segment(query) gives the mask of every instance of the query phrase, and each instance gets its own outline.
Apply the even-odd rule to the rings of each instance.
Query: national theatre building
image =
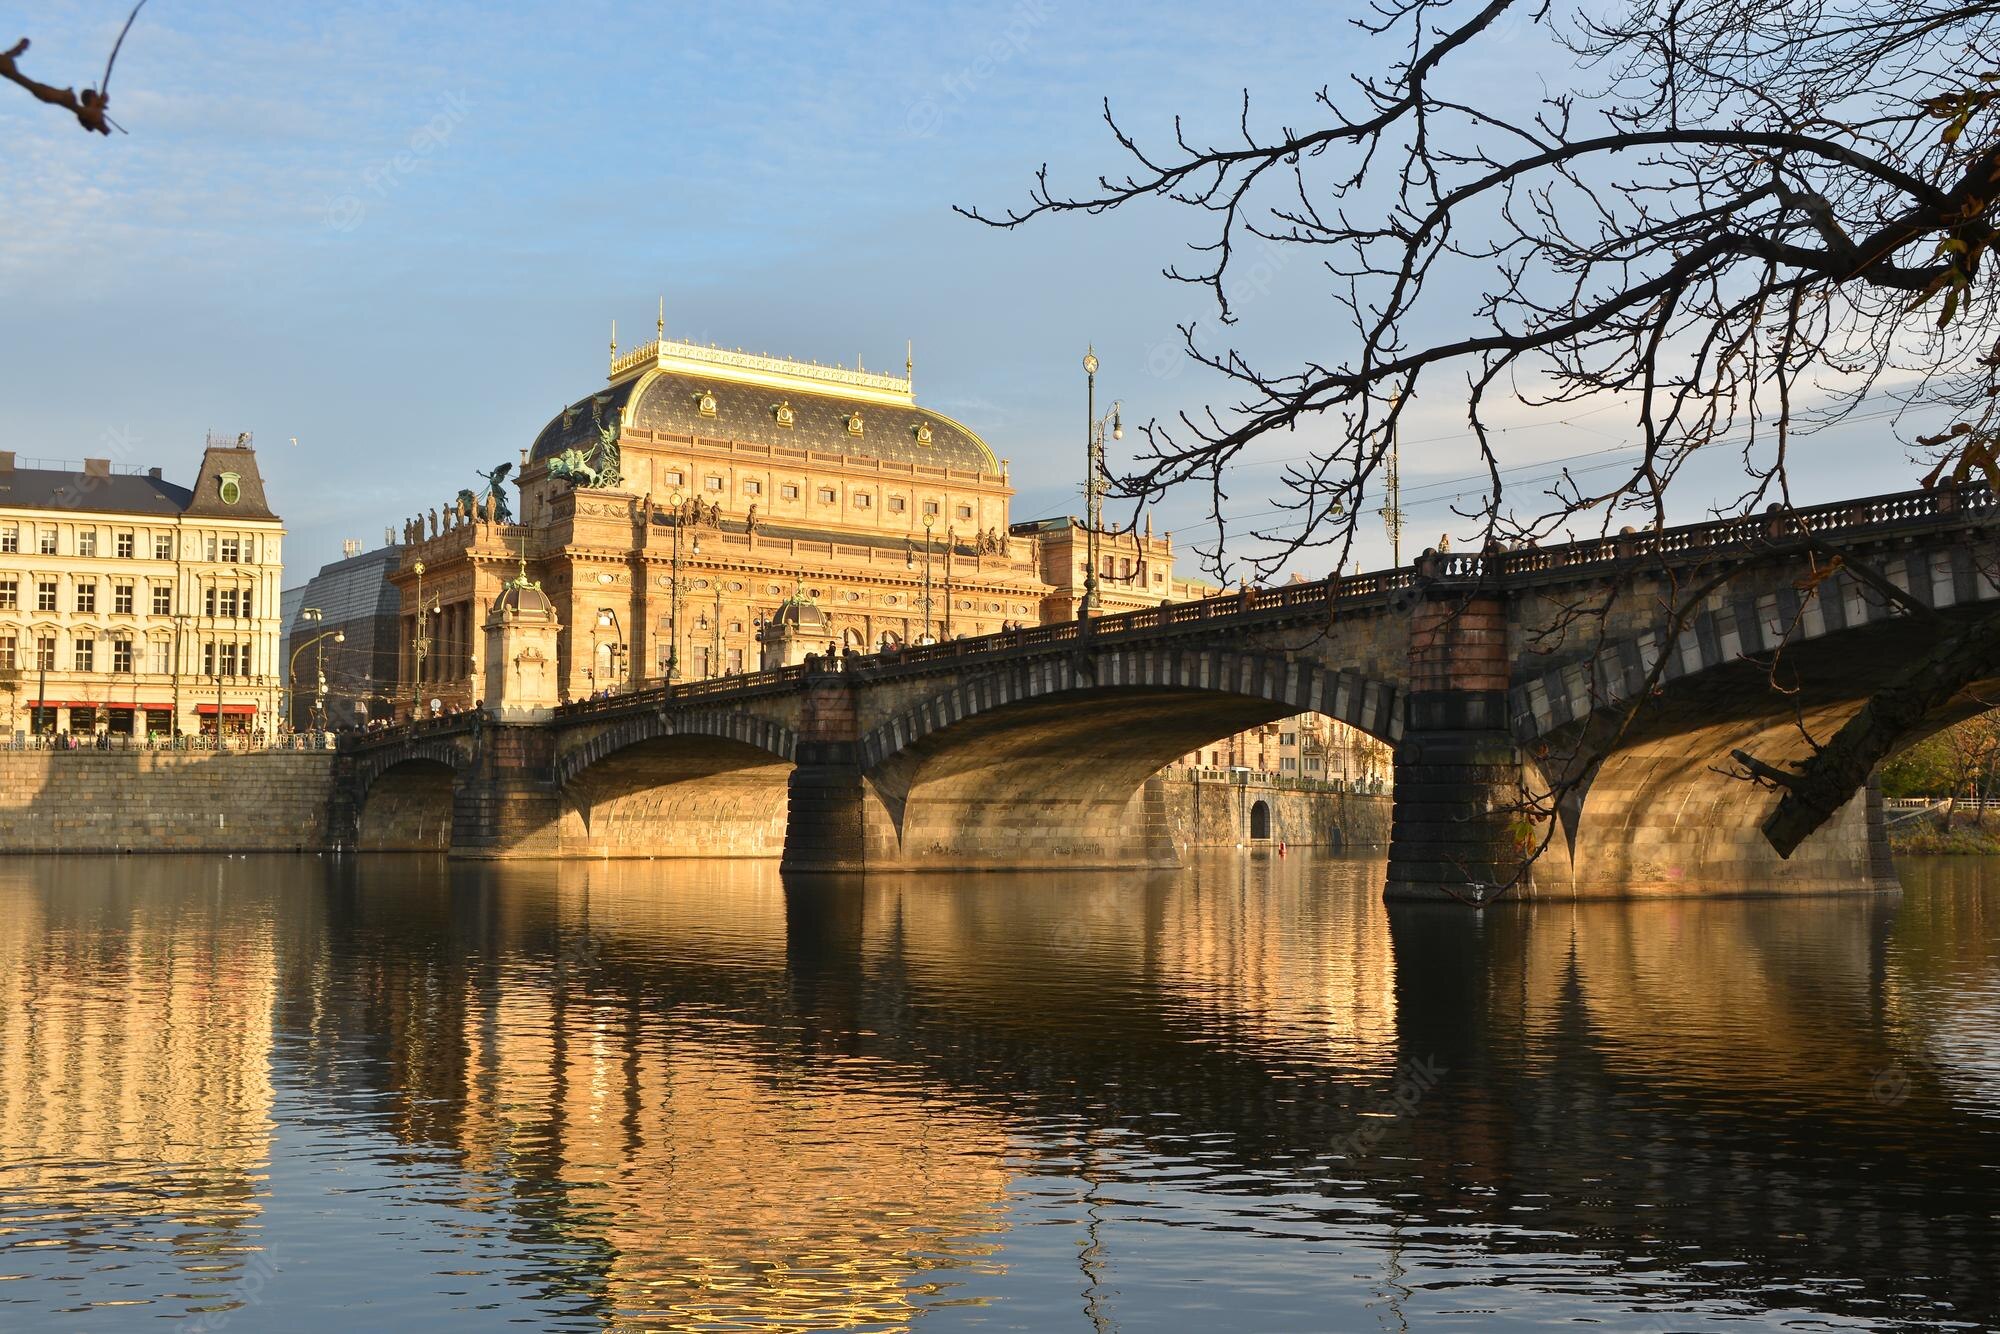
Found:
[[[759,669],[759,627],[785,609],[811,608],[812,645],[864,652],[1074,618],[1085,589],[1087,533],[1071,518],[1013,523],[1009,467],[972,428],[915,402],[911,377],[679,343],[662,338],[621,356],[614,346],[607,384],[560,411],[522,452],[519,517],[509,514],[499,467],[482,495],[471,490],[404,525],[401,559],[391,576],[402,606],[399,711],[470,705],[482,698],[484,623],[506,583],[525,569],[551,602],[560,625],[554,669],[560,694],[573,700],[601,691]],[[1171,535],[1102,534],[1096,611],[1104,615],[1207,595],[1213,588],[1173,577]]]

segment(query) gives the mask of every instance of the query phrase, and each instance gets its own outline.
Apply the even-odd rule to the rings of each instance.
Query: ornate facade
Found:
[[[514,522],[497,481],[406,523],[395,583],[402,605],[398,712],[468,706],[483,699],[486,614],[524,562],[560,624],[554,677],[560,698],[759,669],[759,627],[793,598],[820,609],[828,645],[860,652],[1073,618],[1084,591],[1086,534],[1072,519],[1012,523],[1010,469],[970,427],[916,403],[911,377],[755,355],[660,339],[612,361],[606,387],[563,408],[522,452],[519,520]],[[1173,576],[1171,536],[1152,532],[1101,535],[1098,605],[1107,613],[1202,596],[1214,589]]]

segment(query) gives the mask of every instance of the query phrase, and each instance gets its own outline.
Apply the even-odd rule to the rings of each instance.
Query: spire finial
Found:
[[[913,384],[913,338],[906,343],[906,378]]]
[[[616,362],[618,348],[615,317],[611,322],[611,331],[609,348],[611,362]]]
[[[664,299],[663,294],[659,300],[659,312],[656,324],[656,336],[658,340],[664,341]]]

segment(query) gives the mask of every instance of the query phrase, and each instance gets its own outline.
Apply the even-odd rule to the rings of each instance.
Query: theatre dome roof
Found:
[[[622,427],[928,465],[997,475],[1001,468],[991,449],[969,427],[914,402],[911,378],[753,354],[662,339],[613,360],[607,387],[574,403],[549,422],[536,439],[530,460],[545,460],[571,448],[587,450],[599,443],[601,429],[617,421]]]

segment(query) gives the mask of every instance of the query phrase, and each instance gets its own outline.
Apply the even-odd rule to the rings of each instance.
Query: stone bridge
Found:
[[[354,849],[433,848],[471,857],[782,857],[788,871],[1171,866],[1178,856],[1148,777],[1175,758],[1244,728],[1309,710],[1338,718],[1395,746],[1395,819],[1387,883],[1390,897],[1478,896],[1503,883],[1531,896],[1795,892],[1884,887],[1892,882],[1876,796],[1868,789],[1788,859],[1778,859],[1757,829],[1775,797],[1724,773],[1737,747],[1776,765],[1803,755],[1921,650],[1967,619],[2000,609],[1999,508],[1983,486],[1899,495],[1550,547],[1471,555],[1427,553],[1413,566],[869,656],[665,687],[564,706],[546,723],[507,726],[476,714],[413,723],[345,742],[332,819]],[[1554,822],[1534,820],[1523,795],[1560,793]],[[1523,852],[1546,842],[1547,850],[1523,872]]]

